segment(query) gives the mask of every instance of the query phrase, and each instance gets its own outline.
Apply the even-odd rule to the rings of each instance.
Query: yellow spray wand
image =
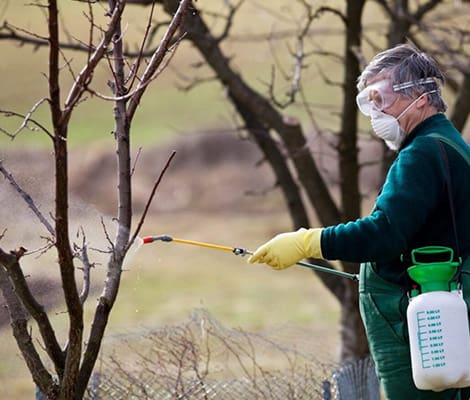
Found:
[[[160,235],[156,236],[148,236],[143,238],[143,244],[151,243],[155,241],[172,242],[197,246],[233,252],[235,255],[239,255],[243,256],[252,254],[254,253],[244,248],[238,247],[232,247],[190,240],[175,238],[171,236],[167,235]],[[305,262],[300,261],[295,264],[305,267],[319,271],[358,281],[358,275],[336,270],[329,268]]]

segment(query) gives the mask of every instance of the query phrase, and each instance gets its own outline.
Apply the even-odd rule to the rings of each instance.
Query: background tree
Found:
[[[295,44],[291,53],[293,68],[287,76],[291,83],[288,101],[284,103],[278,101],[273,94],[274,81],[270,82],[264,94],[257,90],[233,68],[230,58],[224,53],[223,43],[230,35],[230,29],[236,24],[235,15],[242,3],[229,5],[226,17],[226,24],[220,35],[210,30],[209,16],[200,11],[184,28],[187,33],[187,38],[198,50],[225,90],[243,122],[243,128],[248,131],[263,153],[273,170],[291,216],[294,229],[304,226],[312,226],[307,207],[302,200],[301,191],[305,192],[308,200],[315,211],[320,224],[325,226],[359,218],[362,213],[362,199],[360,180],[358,111],[355,103],[356,89],[356,80],[365,61],[364,28],[363,16],[366,4],[371,6],[377,2],[352,0],[343,2],[337,7],[315,7],[311,2],[300,0],[295,3],[304,10],[302,22],[291,36]],[[430,0],[411,4],[407,1],[377,1],[385,13],[379,19],[389,26],[385,34],[386,48],[409,39],[447,65],[455,76],[451,86],[457,94],[451,118],[461,130],[468,115],[468,64],[462,60],[468,59],[468,31],[449,28],[449,23],[443,24],[443,15],[450,19],[450,6],[442,1]],[[321,57],[340,59],[344,66],[342,79],[339,84],[342,90],[342,99],[338,100],[340,120],[331,140],[337,154],[339,175],[338,180],[340,196],[337,203],[308,146],[307,131],[298,119],[289,117],[286,107],[302,96],[304,83],[302,73],[314,56],[321,62]],[[358,291],[355,283],[321,273],[319,277],[341,304],[341,330],[342,344],[341,359],[361,358],[369,352],[358,310]],[[325,50],[307,52],[306,47],[315,21],[326,14],[334,14],[342,27],[344,42],[342,53]],[[367,40],[376,52],[382,48],[379,43],[384,33],[374,29],[374,40]],[[169,16],[174,12],[177,1],[166,0],[161,2]],[[358,265],[342,263],[342,268],[349,273],[358,273]],[[388,166],[392,157],[385,151],[382,163]],[[320,113],[305,106],[308,116]],[[468,7],[462,6],[461,12],[468,12]],[[327,129],[320,127],[318,133]],[[135,0],[139,4],[149,3]]]
[[[190,3],[186,0],[180,2],[158,46],[153,48],[151,56],[145,64],[141,55],[137,55],[133,64],[127,66],[123,54],[123,41],[125,34],[121,27],[121,18],[125,10],[126,0],[108,0],[107,22],[102,25],[98,24],[93,12],[93,1],[88,2],[87,20],[90,26],[89,42],[85,43],[75,40],[69,43],[70,47],[81,48],[87,52],[86,62],[78,72],[72,66],[72,61],[65,52],[60,36],[60,23],[58,1],[48,0],[47,5],[47,36],[43,37],[36,33],[17,30],[5,23],[4,27],[5,37],[12,40],[47,45],[49,49],[49,69],[47,73],[49,95],[36,103],[26,116],[13,111],[1,110],[3,115],[22,118],[22,124],[15,132],[2,131],[13,139],[26,128],[35,128],[49,137],[53,145],[55,165],[55,211],[52,224],[39,210],[34,201],[17,183],[13,175],[2,164],[1,171],[27,203],[47,229],[49,248],[55,248],[69,323],[67,341],[61,345],[48,315],[32,294],[21,267],[21,258],[27,250],[22,247],[10,252],[0,249],[0,283],[11,319],[12,330],[19,348],[35,383],[48,399],[79,399],[83,397],[98,354],[112,308],[117,297],[125,255],[138,235],[143,218],[132,236],[131,231],[132,210],[131,185],[132,173],[130,139],[132,121],[146,88],[159,74],[167,62],[165,57],[172,45],[172,41]],[[81,234],[82,244],[73,243],[69,235],[68,139],[72,114],[84,99],[85,94],[90,94],[114,102],[114,132],[117,160],[117,187],[118,207],[116,217],[118,227],[115,238],[109,237],[107,275],[96,308],[88,337],[85,339],[83,308],[89,292],[90,272],[93,264],[89,256],[85,230]],[[111,77],[109,83],[112,94],[106,97],[93,89],[93,75],[98,66],[104,63],[109,65]],[[42,359],[28,326],[30,317],[36,322],[40,333],[41,343],[47,354],[52,370]],[[50,111],[50,120],[47,125],[34,120],[34,113],[41,103],[47,103]],[[61,84],[61,74],[71,74],[73,83],[63,98],[64,88]],[[83,269],[83,282],[81,292],[76,279],[77,268]],[[148,29],[141,40],[144,46],[148,34]],[[152,8],[149,15],[149,22],[153,12]]]
[[[306,133],[298,120],[285,117],[279,104],[271,97],[257,92],[234,71],[230,65],[230,60],[223,54],[220,43],[223,38],[213,36],[201,16],[189,26],[184,26],[188,33],[187,37],[198,49],[228,92],[229,97],[242,118],[245,125],[260,146],[266,158],[272,166],[278,183],[285,197],[293,221],[294,229],[313,225],[309,219],[307,209],[303,203],[299,186],[305,190],[308,199],[315,210],[320,223],[325,226],[360,217],[359,170],[357,147],[357,114],[355,100],[355,84],[359,71],[359,61],[355,52],[359,47],[361,35],[361,17],[364,5],[364,1],[348,1],[345,14],[333,8],[325,7],[315,9],[306,2],[299,2],[305,9],[305,24],[299,31],[297,37],[298,42],[295,67],[299,71],[303,70],[305,59],[298,55],[305,52],[303,47],[309,28],[313,21],[324,13],[333,13],[338,16],[345,28],[345,59],[344,80],[342,84],[344,96],[340,129],[336,137],[335,144],[338,154],[340,177],[340,192],[342,208],[338,207],[307,145]],[[344,280],[324,274],[319,277],[337,298],[341,305],[341,324],[342,344],[341,359],[361,358],[368,354],[368,347],[358,310],[358,293],[356,283]],[[358,266],[344,263],[343,268],[347,272],[358,273]],[[300,83],[300,76],[296,76],[294,71],[291,77]],[[232,21],[230,12],[227,27]],[[166,4],[168,14],[173,11]],[[293,98],[299,89],[295,89],[292,93]],[[315,260],[316,263],[325,263],[320,260]],[[223,35],[228,36],[228,29]],[[278,135],[280,142],[275,139]]]

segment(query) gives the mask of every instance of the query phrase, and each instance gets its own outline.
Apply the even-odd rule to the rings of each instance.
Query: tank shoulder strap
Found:
[[[429,136],[447,144],[457,151],[470,167],[470,157],[467,152],[456,143],[445,136],[438,133],[431,133]],[[470,275],[470,257],[467,257],[464,261],[459,267],[459,270],[457,274],[457,278],[459,278],[459,275],[463,273],[469,275]],[[454,234],[456,235],[455,217],[452,203],[451,201],[451,211],[453,220]],[[449,172],[447,170],[448,178],[449,180],[450,178]],[[445,157],[445,151],[441,148],[441,149]],[[446,167],[448,170],[448,165]]]
[[[455,143],[444,136],[437,134],[432,134],[428,136],[430,136],[435,140],[439,147],[444,163],[446,173],[446,177],[447,185],[446,183],[448,199],[451,215],[452,224],[455,242],[455,247],[456,253],[459,258],[461,257],[460,250],[459,241],[457,232],[457,228],[454,204],[452,193],[452,180],[451,178],[449,162],[446,151],[442,143],[444,142],[447,143],[457,151],[463,156],[463,152],[461,148]],[[460,277],[462,269],[462,264],[460,263],[458,270],[455,277],[456,281],[460,281]]]
[[[467,163],[470,167],[470,155],[466,152],[465,152],[463,148],[458,145],[458,144],[447,137],[441,134],[437,133],[432,133],[427,136],[429,136],[438,139],[443,142],[449,145],[450,146],[461,155],[461,156]]]

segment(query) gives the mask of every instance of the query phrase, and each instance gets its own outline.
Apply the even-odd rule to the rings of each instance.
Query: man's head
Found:
[[[440,84],[445,83],[445,78],[436,61],[418,49],[408,44],[401,44],[376,55],[367,66],[359,77],[357,85],[358,90],[361,91],[372,83],[384,79],[389,79],[393,93],[409,99],[414,99],[424,93],[433,91],[428,96],[428,103],[435,108],[437,112],[445,112],[447,107],[440,94]]]
[[[365,69],[358,79],[358,89],[357,104],[362,113],[371,117],[371,123],[377,135],[384,140],[394,150],[399,148],[405,136],[420,122],[438,112],[443,112],[447,109],[440,93],[440,86],[444,81],[444,76],[436,62],[431,58],[414,47],[406,44],[397,46],[376,55]]]

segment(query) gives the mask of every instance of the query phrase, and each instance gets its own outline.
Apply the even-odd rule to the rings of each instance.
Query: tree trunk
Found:
[[[465,73],[457,95],[456,102],[455,100],[450,118],[453,123],[460,132],[464,132],[463,131],[467,122],[470,111],[470,71]]]

